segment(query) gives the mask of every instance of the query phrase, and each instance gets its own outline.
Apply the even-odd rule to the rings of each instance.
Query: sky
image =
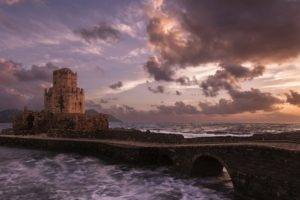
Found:
[[[112,114],[125,121],[162,122],[252,122],[287,123],[300,122],[300,0],[234,0],[230,1],[214,0],[76,0],[0,0],[0,110],[16,108],[21,109],[25,106],[36,110],[43,109],[43,92],[45,88],[51,87],[52,71],[59,68],[67,67],[78,73],[79,86],[85,89],[87,109],[95,109],[101,112]]]

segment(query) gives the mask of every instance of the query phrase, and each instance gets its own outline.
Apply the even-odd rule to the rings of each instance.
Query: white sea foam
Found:
[[[209,137],[223,136],[242,137],[249,137],[255,134],[266,133],[275,134],[288,131],[293,131],[300,130],[300,124],[278,124],[258,123],[254,124],[248,123],[159,123],[155,124],[143,123],[111,123],[110,126],[112,128],[130,128],[137,129],[142,131],[146,131],[148,130],[152,132],[171,134],[178,134],[182,135],[186,138]]]
[[[96,158],[79,156],[75,154],[57,154],[30,150],[16,149],[0,147],[0,161],[6,160],[0,166],[0,199],[65,199],[70,200],[81,199],[104,200],[125,199],[129,200],[180,199],[214,199],[218,200],[231,199],[225,194],[233,189],[224,184],[224,188],[220,191],[213,188],[207,187],[207,183],[215,184],[217,180],[199,179],[182,179],[173,176],[167,168],[150,169],[144,168],[133,168],[123,165],[108,164]]]
[[[148,131],[169,134],[178,134],[182,135],[186,138],[209,137],[223,136],[242,137],[249,137],[255,134],[266,133],[275,134],[283,132],[300,130],[300,124],[279,124],[257,123],[252,124],[250,123],[155,123],[157,124],[149,123],[110,123],[110,128],[130,128],[137,129],[143,131]],[[11,124],[0,124],[0,129],[7,128],[11,127]]]

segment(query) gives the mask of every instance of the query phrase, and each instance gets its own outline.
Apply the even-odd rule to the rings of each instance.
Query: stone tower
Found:
[[[74,113],[85,114],[85,105],[84,90],[77,87],[77,73],[72,72],[69,68],[65,68],[53,71],[53,87],[45,90],[44,101],[45,106],[45,110],[54,113]]]

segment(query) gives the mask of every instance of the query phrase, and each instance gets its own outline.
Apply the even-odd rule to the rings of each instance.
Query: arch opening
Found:
[[[172,166],[174,164],[172,159],[167,155],[163,154],[165,155],[159,155],[157,158],[157,163],[162,166]]]
[[[200,155],[202,156],[196,158],[194,161],[191,172],[191,176],[195,178],[200,176],[199,182],[202,186],[216,190],[221,191],[224,196],[229,198],[232,199],[234,198],[235,185],[234,182],[230,174],[230,170],[226,167],[229,167],[219,159],[213,156],[207,155]]]
[[[194,161],[193,166],[191,172],[191,176],[196,177],[219,177],[224,175],[224,170],[226,173],[226,170],[221,162],[217,159],[211,156],[200,156]]]
[[[33,128],[34,124],[34,116],[30,114],[30,116],[29,114],[27,118],[26,119],[27,125],[27,129],[30,130]]]

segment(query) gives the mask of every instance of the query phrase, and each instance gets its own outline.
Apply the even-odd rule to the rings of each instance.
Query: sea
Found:
[[[300,124],[298,123],[281,124],[263,123],[195,123],[152,123],[120,123],[116,122],[114,123],[110,123],[110,128],[124,128],[137,129],[143,131],[147,131],[170,134],[178,134],[182,135],[186,138],[205,137],[228,136],[248,137],[257,134],[276,134],[284,132],[296,131],[300,130]]]
[[[19,148],[0,147],[0,199],[7,200],[115,200],[123,199],[130,200],[232,200],[234,190],[230,178],[224,168],[224,176],[217,178],[193,178],[185,177],[175,174],[170,168],[164,167],[137,167],[126,165],[112,163],[98,158],[69,153],[58,153],[36,150],[31,150]],[[285,131],[300,130],[300,124],[203,124],[199,123],[183,124],[162,124],[112,123],[110,127],[121,128],[132,128],[172,134],[181,134],[185,137],[213,137],[219,135],[227,135],[248,137],[256,133],[264,133],[277,134]],[[0,124],[0,129],[9,128],[12,124]]]

